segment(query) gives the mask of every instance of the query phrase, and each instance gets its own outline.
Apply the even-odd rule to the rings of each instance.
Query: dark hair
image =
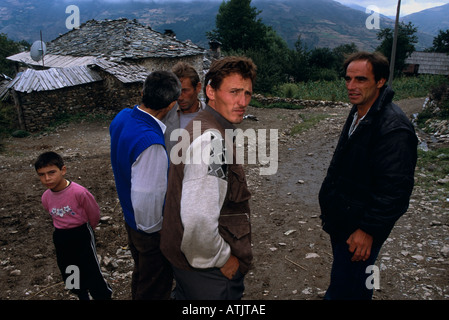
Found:
[[[205,77],[205,81],[204,92],[206,99],[206,103],[209,100],[206,93],[206,86],[210,84],[212,88],[217,89],[221,86],[223,79],[231,74],[239,74],[245,79],[251,79],[253,86],[256,78],[257,67],[250,58],[234,56],[229,56],[219,60],[215,60],[212,64],[208,72]]]
[[[193,66],[185,62],[179,62],[172,68],[172,72],[180,79],[181,78],[186,78],[190,79],[191,83],[194,88],[196,88],[196,87],[200,81],[200,79],[198,73]]]
[[[35,168],[36,171],[41,168],[42,168],[53,165],[57,166],[60,169],[62,169],[64,165],[64,161],[60,155],[54,152],[50,151],[50,152],[41,153],[34,164]]]
[[[179,80],[173,72],[169,71],[154,71],[146,78],[143,89],[142,102],[145,107],[155,110],[163,109],[169,106],[173,101],[177,100],[181,93],[181,84]]]
[[[370,52],[360,51],[362,52],[357,52],[351,55],[344,61],[344,66],[345,73],[349,64],[354,61],[359,61],[361,60],[370,62],[372,66],[375,80],[377,83],[381,79],[388,79],[390,74],[389,63],[388,59],[380,52],[368,53]]]

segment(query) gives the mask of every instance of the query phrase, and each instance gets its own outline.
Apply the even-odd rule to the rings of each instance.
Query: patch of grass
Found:
[[[312,81],[297,83],[289,83],[278,86],[274,94],[281,97],[310,100],[315,100],[338,101],[348,102],[344,79],[338,79],[333,81],[325,81],[321,80],[317,81]]]
[[[9,104],[4,102],[0,102],[0,137],[5,137],[12,133],[13,132],[18,129],[17,121],[17,117],[15,107],[13,104]]]
[[[423,188],[428,191],[428,195],[435,194],[438,198],[445,199],[448,197],[449,187],[449,183],[443,184],[437,183],[438,180],[446,178],[449,174],[449,148],[440,148],[438,149],[426,151],[418,150],[418,157],[416,173],[415,172],[416,181],[415,185]]]
[[[293,135],[301,133],[310,129],[321,121],[330,116],[326,114],[318,114],[308,115],[300,114],[299,116],[304,121],[296,125],[291,129],[290,134]]]
[[[345,80],[340,78],[332,81],[325,81],[321,80],[296,83],[285,83],[276,87],[273,95],[286,98],[292,98],[310,100],[318,100],[337,101],[348,102]],[[421,75],[412,77],[404,77],[394,78],[392,86],[395,92],[394,100],[398,100],[410,98],[427,97],[432,88],[440,86],[448,81],[447,77],[439,75]]]
[[[426,97],[430,92],[433,88],[438,87],[448,82],[447,77],[440,75],[418,75],[420,76],[406,77],[400,77],[393,80],[393,88],[395,92],[394,100],[399,100],[411,98]]]

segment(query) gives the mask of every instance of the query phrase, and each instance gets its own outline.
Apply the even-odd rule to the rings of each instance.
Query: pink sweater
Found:
[[[100,209],[93,195],[84,187],[72,181],[67,188],[58,192],[54,192],[50,189],[46,190],[42,196],[42,203],[45,209],[49,212],[53,219],[54,227],[60,229],[68,229],[80,226],[88,222],[92,228],[95,228],[98,224],[100,217]]]

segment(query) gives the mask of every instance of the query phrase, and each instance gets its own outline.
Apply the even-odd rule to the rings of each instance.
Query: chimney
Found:
[[[218,59],[221,55],[221,47],[222,43],[216,40],[212,40],[210,41],[209,42],[209,47],[212,57]]]
[[[176,35],[174,31],[170,29],[165,29],[164,34],[165,35],[173,38],[176,39]]]

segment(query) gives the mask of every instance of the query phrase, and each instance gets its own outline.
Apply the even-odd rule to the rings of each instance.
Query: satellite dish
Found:
[[[41,60],[46,53],[46,47],[45,43],[41,40],[36,40],[31,47],[30,51],[30,55],[33,60],[37,62]]]

